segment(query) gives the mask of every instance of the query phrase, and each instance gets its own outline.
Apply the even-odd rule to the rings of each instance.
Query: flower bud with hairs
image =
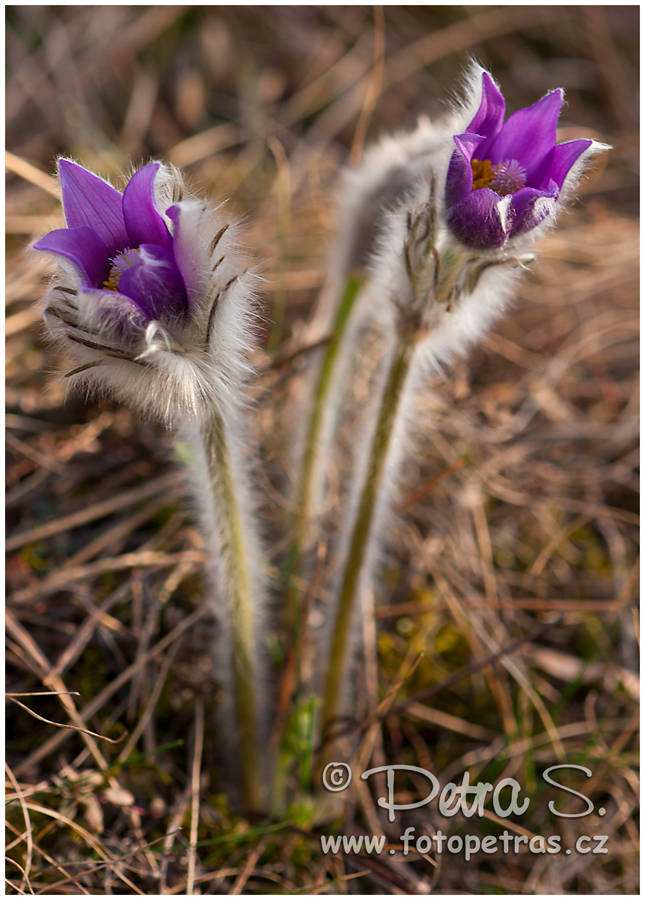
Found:
[[[253,505],[244,414],[244,388],[250,372],[248,353],[253,341],[255,278],[237,247],[239,230],[221,210],[186,194],[179,170],[156,162],[135,171],[122,194],[107,182],[70,160],[60,159],[59,169],[67,228],[53,231],[37,242],[34,249],[51,253],[60,264],[44,302],[44,317],[49,330],[75,362],[66,377],[88,389],[105,390],[140,412],[154,415],[173,425],[190,448],[181,455],[187,460],[209,559],[207,570],[214,596],[213,607],[220,622],[220,639],[214,653],[225,689],[220,733],[228,737],[230,765],[237,770],[243,803],[249,811],[262,811],[268,795],[264,782],[265,754],[260,754],[260,712],[267,704],[257,696],[267,681],[261,647],[266,578]]]
[[[448,168],[445,186],[446,221],[452,234],[464,245],[480,250],[494,250],[509,247],[523,237],[532,241],[538,236],[541,224],[552,227],[559,209],[575,188],[580,175],[589,158],[606,148],[594,140],[582,139],[556,144],[557,125],[565,94],[561,89],[553,90],[532,106],[515,112],[505,121],[505,100],[490,74],[476,65],[469,73],[465,102],[452,123],[454,145]]]
[[[60,266],[45,300],[44,319],[53,337],[61,343],[76,365],[65,376],[89,388],[102,389],[131,404],[138,410],[171,421],[174,416],[189,414],[199,418],[212,402],[226,407],[246,378],[246,359],[254,317],[254,293],[257,283],[238,248],[239,229],[219,208],[213,210],[202,200],[186,196],[180,171],[157,162],[140,168],[130,179],[122,194],[101,178],[68,159],[60,159],[59,170],[67,228],[50,232],[33,246],[54,255]]]
[[[508,304],[519,273],[533,258],[528,252],[537,237],[555,223],[556,213],[571,194],[587,161],[606,146],[586,139],[555,145],[557,121],[563,93],[555,90],[532,107],[514,114],[504,125],[505,101],[489,74],[476,65],[469,75],[468,98],[441,128],[450,140],[428,162],[398,206],[384,215],[363,301],[381,327],[386,348],[370,429],[364,429],[365,439],[354,479],[356,488],[343,543],[345,551],[335,593],[335,608],[327,655],[322,718],[323,740],[333,735],[343,713],[352,643],[352,632],[362,588],[368,585],[378,559],[399,466],[408,446],[414,397],[430,373],[442,373],[442,366],[482,337]],[[334,744],[327,741],[325,759],[332,758]]]

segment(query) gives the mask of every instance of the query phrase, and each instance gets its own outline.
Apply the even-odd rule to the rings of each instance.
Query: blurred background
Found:
[[[638,729],[637,504],[639,12],[638,6],[7,6],[6,10],[6,253],[9,691],[68,690],[81,692],[75,702],[36,696],[27,700],[36,714],[124,740],[96,751],[77,734],[38,722],[14,702],[9,708],[8,753],[11,770],[9,893],[35,889],[74,893],[312,892],[635,893],[637,884],[635,741]],[[197,706],[217,692],[209,652],[212,624],[190,627],[202,599],[199,536],[184,505],[168,435],[108,401],[71,396],[55,377],[61,361],[43,339],[36,302],[43,294],[48,262],[27,250],[36,238],[63,223],[54,176],[56,156],[67,155],[118,183],[130,166],[156,157],[182,166],[195,189],[230,203],[246,220],[246,242],[262,266],[267,327],[258,336],[257,434],[268,474],[262,484],[266,533],[279,561],[291,394],[300,370],[271,372],[270,355],[300,334],[323,284],[338,171],[381,134],[413,127],[419,115],[441,116],[472,57],[494,72],[512,112],[559,86],[566,89],[560,139],[593,136],[614,148],[584,183],[581,197],[538,249],[539,262],[522,284],[515,309],[486,341],[419,402],[419,450],[402,475],[410,499],[394,526],[377,607],[379,659],[365,661],[364,704],[389,685],[415,646],[426,654],[399,699],[441,682],[520,638],[524,645],[483,677],[479,672],[386,720],[379,739],[388,759],[430,767],[448,780],[467,767],[486,780],[517,776],[534,800],[520,826],[534,833],[609,834],[608,856],[523,855],[471,860],[363,860],[322,857],[317,833],[280,829],[260,836],[227,808],[219,780],[216,743],[208,725],[201,744]],[[550,795],[535,772],[564,758],[594,770],[586,792],[607,807],[607,816],[554,821],[546,809]],[[349,797],[346,820],[331,831],[388,829],[364,795]],[[195,794],[194,759],[201,745],[201,794]],[[120,868],[95,863],[130,854]],[[456,822],[431,821],[434,828],[459,829]],[[435,485],[416,502],[412,495],[422,485]]]
[[[315,266],[325,255],[325,228],[333,201],[333,176],[360,135],[356,133],[371,81],[379,93],[368,100],[367,142],[390,130],[411,128],[421,113],[441,117],[468,61],[473,57],[495,73],[511,110],[529,105],[548,91],[564,85],[568,98],[560,126],[593,133],[613,145],[609,168],[594,196],[614,210],[636,216],[638,94],[638,9],[633,6],[386,7],[382,32],[369,7],[34,6],[7,7],[7,148],[13,153],[52,174],[56,155],[71,154],[89,168],[115,177],[152,157],[170,160],[185,168],[196,187],[233,201],[240,211],[250,213],[252,243],[261,258],[277,262],[286,248],[289,262],[287,305],[291,314],[306,314],[319,283]],[[8,230],[23,244],[47,227],[45,220],[25,219],[26,215],[58,215],[56,202],[15,175],[8,182]],[[285,179],[297,228],[276,221]],[[386,60],[373,80],[373,63],[382,48]]]

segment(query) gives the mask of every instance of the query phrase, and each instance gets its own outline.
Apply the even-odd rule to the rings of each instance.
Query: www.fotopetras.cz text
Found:
[[[499,836],[490,835],[480,838],[475,835],[445,835],[439,830],[433,835],[422,834],[416,837],[416,829],[411,825],[400,837],[403,846],[395,848],[386,848],[386,837],[382,835],[378,837],[366,835],[320,836],[322,853],[353,853],[358,855],[362,852],[379,855],[387,849],[391,856],[400,851],[405,856],[412,852],[424,855],[434,851],[439,854],[446,852],[455,855],[463,853],[466,861],[479,852],[494,854],[500,852],[504,854],[528,852],[535,854],[571,854],[572,848],[563,848],[562,839],[558,834],[545,837],[538,835],[530,836],[513,834],[506,830]],[[609,850],[605,847],[608,835],[582,835],[577,838],[573,849],[579,854],[606,854]]]

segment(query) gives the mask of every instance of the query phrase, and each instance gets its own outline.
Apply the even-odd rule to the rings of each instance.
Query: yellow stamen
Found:
[[[118,292],[119,286],[119,282],[121,273],[114,268],[112,268],[109,275],[108,280],[103,283],[103,286],[109,290],[113,291]]]
[[[109,273],[108,280],[102,284],[107,289],[115,292],[119,292],[119,286],[120,280],[125,271],[137,262],[140,256],[140,248],[131,248],[117,255],[112,261],[112,265]]]
[[[492,169],[491,162],[488,160],[481,161],[474,158],[471,163],[473,174],[473,191],[483,188],[489,187],[491,182],[494,178],[495,174]]]

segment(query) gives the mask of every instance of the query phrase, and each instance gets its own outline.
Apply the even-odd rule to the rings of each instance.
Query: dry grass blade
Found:
[[[15,593],[12,599],[16,605],[28,603],[39,597],[58,591],[79,580],[88,580],[103,573],[142,567],[166,567],[181,563],[205,563],[209,559],[202,553],[188,550],[173,554],[151,551],[145,551],[125,554],[114,558],[107,557],[83,566],[76,566],[54,572],[40,583]]]
[[[180,167],[188,166],[210,155],[240,143],[242,136],[239,129],[231,124],[222,124],[214,127],[184,140],[172,148],[168,153],[170,161]]]
[[[126,492],[108,500],[93,505],[68,516],[59,519],[8,539],[6,543],[6,551],[10,552],[32,542],[46,539],[67,530],[73,529],[143,500],[174,487],[183,480],[183,475],[174,472],[139,487]]]
[[[28,808],[25,801],[25,797],[9,765],[5,761],[5,769],[10,781],[13,786],[24,817],[26,831],[24,835],[27,845],[27,851],[25,865],[23,872],[24,883],[31,894],[33,892],[29,880],[29,874],[31,867],[33,855],[33,847],[32,824],[30,820]]]
[[[216,880],[217,881],[232,877],[238,875],[240,871],[240,867],[229,867],[218,870],[218,872],[201,875],[195,879],[195,883],[203,883]],[[185,885],[183,883],[164,892],[165,894],[172,895],[185,893]]]
[[[420,703],[410,702],[405,707],[404,714],[439,726],[444,729],[460,733],[479,741],[491,741],[498,736],[490,730],[471,723],[440,710],[432,709]]]
[[[77,631],[73,638],[59,657],[52,671],[53,675],[62,676],[65,672],[83,652],[96,628],[100,625],[104,617],[114,605],[127,597],[133,588],[130,579],[127,583],[115,591],[98,607],[94,608]]]
[[[267,837],[262,837],[255,848],[251,852],[229,893],[231,895],[240,895],[243,891],[245,886],[264,850],[268,839]]]
[[[306,895],[310,894],[317,897],[323,890],[340,885],[345,885],[347,882],[355,880],[369,874],[369,870],[364,870],[346,875],[340,878],[325,882],[323,886],[317,884],[306,886],[292,893],[299,895]]]
[[[11,171],[55,197],[59,200],[60,192],[56,180],[50,176],[38,169],[26,160],[19,157],[5,150],[5,169]]]
[[[114,744],[120,743],[125,735],[118,739],[113,739],[81,727],[64,723],[60,723],[54,722],[37,714],[24,704],[19,701],[14,697],[8,696],[9,699],[27,712],[32,717],[47,724],[60,728],[66,728],[78,731],[85,734],[107,741]],[[51,692],[54,693],[63,693],[61,692]]]
[[[19,786],[21,792],[24,797],[32,796],[37,793],[47,792],[48,786],[47,782],[41,782],[40,784],[32,786],[20,785]],[[7,803],[14,800],[18,799],[19,795],[15,794],[7,793],[5,799]],[[26,832],[24,832],[17,837],[14,843],[18,843],[25,839]],[[7,845],[6,850],[10,849],[11,845]]]
[[[407,77],[416,70],[451,54],[466,50],[494,36],[500,36],[532,25],[535,21],[535,8],[526,8],[510,7],[503,10],[497,9],[478,12],[470,18],[459,22],[420,38],[387,60],[384,82],[388,85]],[[560,8],[542,8],[540,10],[540,24],[550,24],[568,17],[567,11],[562,12]]]
[[[42,856],[44,860],[50,864],[51,868],[59,872],[65,876],[65,883],[73,883],[79,894],[84,894],[89,895],[89,891],[73,876],[68,877],[65,869],[40,847],[34,843],[34,850],[38,856]],[[15,833],[15,830],[11,824],[7,823],[8,830]],[[21,835],[18,840],[23,840],[24,835]],[[9,851],[9,846],[7,846],[5,851]]]
[[[85,870],[78,873],[74,876],[68,876],[48,886],[48,891],[53,891],[71,883],[78,889],[79,893],[90,893],[79,883],[79,879],[104,871],[114,864],[110,861],[108,862],[98,863]],[[158,838],[150,842],[127,853],[119,855],[117,862],[121,864],[128,859],[133,857],[141,852],[152,847],[162,839]],[[64,869],[57,868],[65,875]],[[43,890],[38,893],[45,893]]]
[[[618,612],[620,608],[619,601],[607,599],[563,599],[517,598],[507,599],[499,598],[492,604],[484,597],[477,598],[473,597],[462,600],[465,606],[475,609],[483,609],[508,610],[519,609],[539,612],[550,611],[562,613],[571,612]],[[378,619],[399,616],[411,616],[428,614],[447,607],[446,603],[436,602],[431,605],[417,602],[412,602],[383,607],[376,610],[375,614]]]
[[[22,331],[31,328],[39,322],[39,317],[37,312],[32,307],[10,316],[5,322],[5,337],[10,337],[18,334]],[[28,233],[32,233],[31,228]]]
[[[190,804],[192,788],[189,783],[181,794],[180,794],[175,803],[175,810],[170,820],[163,842],[162,854],[159,867],[160,871],[159,884],[159,890],[162,895],[174,892],[167,889],[167,881],[169,862],[169,855],[172,849],[175,836],[180,833],[182,824],[188,810]],[[181,892],[177,889],[177,893]]]
[[[119,543],[136,529],[147,522],[170,502],[180,496],[180,492],[171,491],[167,494],[154,500],[138,512],[133,513],[123,522],[119,523],[108,529],[97,538],[89,543],[67,560],[65,567],[73,568],[86,562],[114,545]]]
[[[24,895],[27,893],[23,890],[21,886],[13,883],[10,879],[5,876],[5,883],[12,888],[13,892]],[[22,874],[24,881],[25,876],[25,872],[22,866],[18,863],[13,862]]]
[[[194,895],[194,882],[196,870],[196,849],[199,821],[200,792],[201,770],[204,736],[204,707],[203,700],[199,699],[196,704],[195,713],[195,727],[193,760],[191,776],[191,821],[189,845],[187,853],[188,857],[187,894]]]
[[[41,692],[19,692],[21,693],[6,692],[5,697],[11,698],[23,696],[53,696],[65,694],[72,696],[80,696],[79,692],[75,691],[43,691]]]
[[[431,492],[447,477],[465,466],[467,461],[460,459],[448,467],[437,476],[434,477],[407,496],[395,506],[394,511],[400,514],[405,512],[408,508]]]
[[[6,7],[6,199],[7,603],[7,764],[7,894],[201,893],[409,893],[615,896],[637,893],[638,559],[638,166],[638,8],[395,6],[12,6]],[[54,172],[56,157],[74,158],[122,188],[130,165],[158,158],[188,167],[188,182],[244,219],[245,241],[260,263],[258,346],[249,360],[261,374],[250,386],[245,417],[263,462],[257,490],[276,605],[288,568],[297,450],[311,374],[329,334],[313,345],[312,320],[327,277],[341,165],[356,162],[371,139],[413,128],[419,114],[437,121],[470,56],[486,62],[504,92],[510,114],[560,86],[566,90],[560,141],[591,137],[613,145],[583,185],[584,195],[537,246],[537,261],[519,284],[517,301],[486,341],[425,384],[409,417],[417,444],[400,471],[400,492],[374,586],[366,586],[361,635],[366,648],[351,680],[356,702],[354,770],[408,762],[436,773],[441,781],[516,779],[532,802],[520,825],[456,817],[432,824],[448,835],[560,835],[563,853],[391,854],[397,838],[424,810],[399,810],[393,836],[379,800],[387,790],[377,775],[342,795],[337,821],[263,831],[226,801],[214,715],[223,688],[212,648],[219,625],[203,599],[203,543],[181,500],[184,487],[166,430],[111,402],[75,393],[52,377],[62,360],[43,341],[37,306],[51,265],[28,245],[65,222]],[[276,615],[267,624],[267,648],[284,675],[272,747],[288,722],[295,685],[305,703],[333,594],[334,566],[358,435],[377,376],[380,348],[370,332],[346,383],[318,543],[330,551],[293,578],[303,597],[302,652],[284,665],[291,639]],[[541,776],[564,752],[566,760],[593,770],[593,779],[568,780],[608,814],[560,820],[549,815],[549,802],[574,813]],[[318,814],[317,799],[304,787],[311,748],[298,729],[285,785],[292,812],[304,821]],[[382,854],[323,853],[323,835],[387,835]],[[607,854],[564,853],[583,834],[608,834]],[[401,774],[397,804],[421,799],[421,786]],[[270,309],[283,316],[267,354]],[[202,741],[184,743],[201,716]],[[118,747],[97,738],[130,733]]]
[[[104,845],[100,842],[76,821],[72,820],[56,811],[31,802],[25,804],[29,810],[48,816],[70,828],[86,841],[100,857],[108,863],[114,864],[114,859],[105,849]],[[117,865],[115,865],[115,871],[118,877],[136,894],[143,895],[143,891],[139,890],[127,877],[124,873],[120,872]]]
[[[180,639],[171,646],[158,673],[153,690],[137,725],[128,739],[127,743],[119,754],[118,761],[125,762],[134,750],[138,741],[144,732],[155,710],[177,651],[179,647]]]
[[[185,631],[190,628],[200,619],[210,614],[210,607],[205,603],[180,623],[167,635],[118,676],[97,695],[91,703],[77,714],[81,720],[87,719],[96,713],[109,698],[125,684],[146,664],[169,646]],[[37,749],[16,768],[15,774],[19,776],[29,769],[65,741],[68,735],[64,733],[59,733],[51,738]]]
[[[287,272],[291,223],[291,181],[289,165],[289,161],[282,145],[276,138],[270,137],[267,141],[275,160],[277,168],[275,183],[277,210],[277,223],[279,250],[280,254],[277,264],[274,280],[273,305],[271,315],[271,327],[267,347],[267,353],[272,354],[276,352],[282,343],[282,337],[287,285]]]
[[[79,714],[74,703],[61,678],[52,674],[52,668],[49,662],[36,643],[9,611],[5,612],[7,630],[27,653],[29,658],[40,671],[43,683],[50,684],[59,697],[63,706],[74,724],[73,729],[62,729],[60,733],[68,733],[73,730],[81,734],[89,752],[93,757],[101,771],[106,774],[111,789],[121,792],[121,788],[116,778],[108,773],[108,764],[94,740],[95,736],[103,739],[102,735],[96,735],[85,728],[83,720]],[[23,706],[19,701],[14,699],[13,703]],[[116,743],[112,739],[108,739],[109,743]],[[26,710],[33,716],[32,710]]]
[[[513,642],[506,647],[475,663],[464,668],[442,683],[423,690],[409,698],[407,702],[396,707],[394,712],[403,711],[409,702],[427,698],[451,685],[456,683],[466,676],[480,669],[490,665],[505,656],[516,651],[521,646],[540,637],[554,627],[556,623],[547,623],[528,635]]]
[[[50,459],[11,434],[8,431],[5,435],[5,439],[12,448],[17,450],[36,462],[38,465],[58,474],[65,474],[65,467],[55,460]]]
[[[610,691],[614,688],[616,682],[621,682],[630,695],[636,700],[640,700],[640,680],[638,674],[615,665],[607,665],[596,663],[588,664],[578,657],[535,645],[529,645],[528,652],[533,663],[566,683],[580,680],[584,683],[593,683],[599,680],[604,683],[605,690]]]
[[[374,62],[371,76],[363,105],[356,128],[350,152],[349,166],[354,166],[358,164],[364,145],[370,120],[376,106],[382,83],[384,69],[385,43],[384,12],[382,6],[374,6],[373,10],[374,18]]]

